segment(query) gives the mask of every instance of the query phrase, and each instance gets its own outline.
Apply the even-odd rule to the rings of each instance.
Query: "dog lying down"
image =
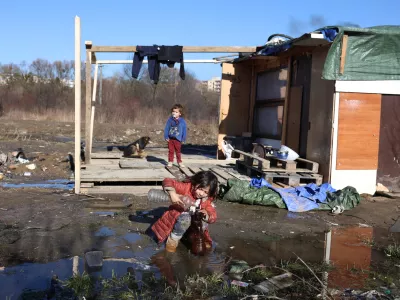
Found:
[[[115,146],[118,150],[122,151],[124,153],[122,157],[144,158],[147,156],[147,155],[144,150],[147,145],[152,143],[150,137],[146,136],[140,138],[136,141],[126,146]],[[111,146],[107,147],[108,151],[112,151],[114,147],[114,146]]]

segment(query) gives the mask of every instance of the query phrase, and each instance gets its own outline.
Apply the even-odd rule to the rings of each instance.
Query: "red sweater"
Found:
[[[172,204],[169,208],[157,222],[152,226],[152,231],[156,234],[157,238],[160,243],[165,241],[172,231],[177,219],[183,211],[183,209],[180,205]],[[186,196],[190,197],[194,202],[195,200],[191,192],[192,188],[192,184],[189,182],[180,182],[170,178],[163,179],[163,186],[164,190],[175,190],[177,194]],[[214,206],[212,203],[214,199],[209,197],[207,200],[201,202],[200,209],[206,210],[209,217],[208,223],[214,223],[217,218],[217,214]],[[212,242],[207,229],[204,232],[205,237],[207,242]]]

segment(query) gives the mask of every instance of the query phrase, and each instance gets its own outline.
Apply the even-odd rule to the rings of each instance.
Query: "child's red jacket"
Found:
[[[176,204],[172,204],[159,220],[151,227],[157,238],[160,243],[165,241],[168,237],[172,231],[177,219],[183,211],[183,209],[180,205]],[[177,194],[182,195],[189,196],[194,202],[195,200],[193,197],[191,192],[192,188],[192,184],[189,182],[180,182],[170,178],[163,179],[163,186],[164,190],[175,190]],[[212,205],[213,198],[209,198],[206,200],[201,202],[200,209],[206,210],[209,217],[208,223],[214,223],[217,218],[216,210],[213,204]],[[208,229],[204,230],[204,235],[207,242],[211,243],[212,240],[209,234]]]

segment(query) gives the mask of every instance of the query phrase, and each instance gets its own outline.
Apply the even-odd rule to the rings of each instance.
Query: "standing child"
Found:
[[[179,104],[175,104],[171,110],[172,115],[167,121],[164,132],[164,137],[168,144],[169,153],[168,154],[168,167],[172,167],[174,158],[174,151],[176,154],[177,163],[178,163],[180,167],[184,167],[181,157],[181,149],[182,143],[186,142],[187,130],[187,126],[185,121],[183,117],[183,107]]]
[[[206,248],[210,249],[213,243],[208,231],[208,224],[215,222],[217,217],[216,210],[213,202],[217,194],[218,188],[218,181],[215,175],[210,171],[200,171],[194,175],[185,182],[180,182],[170,178],[163,179],[163,188],[169,195],[172,203],[167,211],[163,215],[151,228],[159,243],[166,241],[166,250],[169,252],[175,252],[179,242],[185,233],[189,228],[191,224],[191,216],[189,212],[184,211],[182,201],[179,196],[186,196],[190,198],[199,212],[203,213],[203,229]]]

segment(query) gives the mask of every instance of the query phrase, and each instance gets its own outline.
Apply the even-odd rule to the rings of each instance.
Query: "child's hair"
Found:
[[[178,109],[181,114],[182,117],[184,115],[183,110],[183,106],[180,104],[175,104],[171,109],[171,113],[174,109]]]
[[[199,188],[203,188],[210,187],[209,192],[209,197],[216,198],[218,191],[218,180],[216,176],[210,171],[200,171],[194,175],[189,179],[192,185],[192,186],[196,186]]]

